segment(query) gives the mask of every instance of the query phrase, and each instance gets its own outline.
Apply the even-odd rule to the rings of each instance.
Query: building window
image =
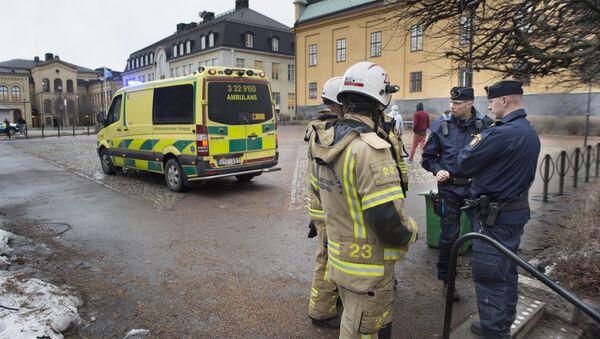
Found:
[[[295,65],[288,65],[288,81],[291,82],[295,82]]]
[[[20,87],[16,86],[13,86],[11,90],[12,94],[12,100],[15,101],[21,101],[21,91]]]
[[[202,36],[201,39],[201,49],[205,49],[206,47],[206,36]]]
[[[236,58],[236,67],[243,68],[245,67],[245,59],[243,58]]]
[[[154,53],[150,53],[150,58],[149,56],[150,60],[150,64],[154,64]]]
[[[66,84],[67,88],[67,93],[74,93],[74,89],[73,82],[72,80],[67,80]]]
[[[279,39],[275,37],[271,39],[271,45],[272,51],[279,51]]]
[[[8,87],[3,85],[1,86],[0,87],[0,101],[8,101]]]
[[[295,93],[288,93],[288,111],[293,111],[295,108]]]
[[[42,92],[50,92],[50,87],[49,80],[46,78],[45,77],[42,81]]]
[[[336,61],[339,62],[345,62],[346,60],[346,40],[347,39],[343,38],[342,39],[338,39],[336,42]]]
[[[187,40],[186,43],[186,53],[189,54],[191,53],[191,40]]]
[[[309,66],[316,66],[317,64],[317,45],[315,44],[311,45],[309,45]]]
[[[278,63],[272,63],[272,80],[279,80],[280,64]]]
[[[309,97],[310,99],[314,99],[317,98],[317,84],[316,82],[313,82],[309,83]]]
[[[43,105],[43,113],[52,113],[52,108],[51,101],[49,99],[45,99]]]
[[[470,18],[463,16],[461,16],[460,21],[460,30],[459,43],[462,44],[467,44],[471,41],[472,22]]]
[[[184,55],[184,44],[182,41],[179,45],[179,53],[180,55]]]
[[[259,60],[255,60],[254,64],[254,68],[260,70],[264,70],[264,66],[263,61]]]
[[[63,92],[62,84],[62,80],[60,79],[55,79],[54,82],[54,92],[61,93]]]
[[[252,33],[246,33],[245,36],[245,47],[248,48],[253,48],[253,37]]]
[[[470,87],[472,83],[472,74],[465,68],[460,68],[458,72],[459,82],[458,80],[458,85],[461,86],[468,86]]]
[[[208,37],[208,47],[213,47],[215,42],[215,33],[213,33],[211,32]]]
[[[421,25],[413,25],[411,28],[411,52],[424,50],[423,49],[423,26]]]
[[[149,56],[147,53],[144,57],[145,61],[145,65],[149,65]]]
[[[381,56],[381,52],[382,40],[381,31],[377,31],[379,32],[375,32],[371,33],[371,57],[377,57]]]
[[[177,45],[173,45],[173,58],[176,58],[178,54],[178,49]]]
[[[421,92],[422,90],[422,72],[410,72],[410,81],[409,92]]]
[[[280,93],[278,92],[273,92],[273,98],[275,103],[276,109],[280,109],[281,100]]]

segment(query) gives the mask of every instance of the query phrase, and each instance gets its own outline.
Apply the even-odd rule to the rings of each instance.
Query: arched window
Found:
[[[49,79],[45,78],[42,81],[42,92],[50,92],[50,86]]]
[[[150,64],[154,64],[154,53],[150,53],[150,58],[149,56],[150,60]]]
[[[72,80],[67,80],[66,84],[67,88],[67,93],[74,93],[73,82]]]
[[[180,55],[184,55],[184,44],[182,41],[179,45],[179,53]]]
[[[12,100],[15,101],[21,101],[21,91],[20,87],[16,86],[13,86],[11,90],[12,94]]]
[[[213,32],[209,33],[208,40],[208,47],[213,47],[215,42],[215,33],[211,33]]]
[[[52,113],[51,101],[49,99],[45,99],[43,105],[43,113]]]
[[[149,56],[147,53],[144,57],[145,61],[145,65],[148,65],[149,63]]]
[[[173,58],[177,57],[178,53],[178,49],[177,45],[173,45]]]
[[[186,52],[187,54],[191,53],[191,40],[187,40],[186,43]]]
[[[8,101],[8,87],[3,85],[1,86],[0,87],[0,101]]]
[[[244,38],[245,43],[245,47],[249,48],[253,48],[253,34],[251,33],[245,33]]]
[[[204,36],[201,36],[201,49],[205,49],[206,47],[206,36],[202,35]]]
[[[57,79],[54,80],[54,92],[63,92],[62,84],[62,80],[57,78]]]

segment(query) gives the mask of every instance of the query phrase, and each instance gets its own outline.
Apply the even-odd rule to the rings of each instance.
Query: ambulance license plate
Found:
[[[241,163],[241,159],[238,157],[234,158],[219,158],[217,159],[217,163],[219,166],[223,166],[236,165]]]

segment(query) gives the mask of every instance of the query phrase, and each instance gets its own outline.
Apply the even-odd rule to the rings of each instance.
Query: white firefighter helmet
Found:
[[[339,105],[341,105],[342,104],[338,101],[337,96],[340,86],[342,78],[342,77],[338,76],[332,78],[325,82],[325,84],[323,85],[321,97],[322,99],[331,101]]]
[[[390,85],[388,74],[381,66],[371,62],[360,62],[347,69],[343,76],[337,97],[339,102],[345,93],[354,93],[364,95],[378,102],[386,107],[390,104],[392,93],[399,91],[399,86]]]

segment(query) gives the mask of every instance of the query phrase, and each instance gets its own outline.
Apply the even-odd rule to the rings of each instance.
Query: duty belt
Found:
[[[497,217],[500,212],[508,212],[521,210],[529,208],[528,199],[512,200],[491,200],[487,195],[483,195],[478,199],[466,199],[465,201],[466,205],[461,209],[466,210],[471,210],[480,217],[484,225],[489,226],[493,226]]]
[[[470,186],[472,181],[472,179],[470,178],[466,178],[452,177],[447,180],[439,184],[443,185],[447,185],[466,186]]]

